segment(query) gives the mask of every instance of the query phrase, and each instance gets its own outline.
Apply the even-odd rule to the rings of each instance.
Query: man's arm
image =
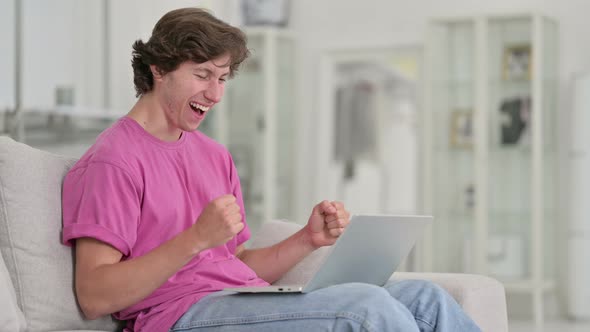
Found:
[[[303,229],[286,239],[272,246],[258,249],[245,249],[243,244],[236,249],[236,256],[240,259],[256,272],[257,276],[270,283],[272,283],[277,280],[287,272],[295,265],[316,249],[308,240]]]
[[[194,257],[200,251],[195,238],[191,239],[189,232],[184,232],[145,255],[128,261],[121,261],[122,253],[106,243],[90,238],[80,238],[76,240],[75,249],[76,256],[75,281],[76,295],[81,308],[87,318],[93,319],[122,310],[142,300],[158,288],[171,276]]]
[[[281,277],[295,265],[312,252],[319,247],[332,245],[343,232],[349,223],[349,213],[344,208],[343,204],[339,202],[333,202],[323,201],[315,206],[313,209],[307,225],[299,231],[286,239],[272,246],[265,248],[247,250],[241,244],[236,251],[236,256],[251,268],[261,278],[270,283],[273,283]]]
[[[107,244],[91,238],[80,238],[76,240],[76,258],[75,281],[76,295],[83,312],[87,318],[93,319],[122,310],[142,300],[161,286],[164,282],[192,259],[196,255],[203,250],[224,244],[236,235],[244,228],[239,207],[236,203],[235,197],[231,195],[226,195],[214,200],[206,206],[194,225],[145,255],[126,261],[121,261],[122,253]]]

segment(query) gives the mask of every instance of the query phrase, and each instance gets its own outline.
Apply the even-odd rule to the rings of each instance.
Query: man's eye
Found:
[[[207,76],[203,75],[200,75],[196,74],[195,76],[201,79],[207,79]]]

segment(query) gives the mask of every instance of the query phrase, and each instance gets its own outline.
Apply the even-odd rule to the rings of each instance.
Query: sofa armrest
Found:
[[[417,279],[430,281],[440,286],[448,292],[461,306],[467,315],[469,315],[483,331],[508,332],[508,324],[506,300],[504,287],[500,282],[487,276],[471,274],[451,273],[425,273],[403,272],[395,272],[392,279],[396,280]]]
[[[432,281],[446,290],[461,305],[463,309],[478,325],[484,331],[503,332],[508,330],[508,324],[504,286],[494,279],[485,276],[469,274],[439,273],[419,273],[397,272],[392,276],[393,280],[410,279],[419,279]],[[249,246],[251,248],[257,248],[270,246],[284,239],[301,229],[301,225],[284,221],[271,221],[263,224]],[[275,283],[280,285],[289,284],[301,284],[310,279],[330,248],[326,247],[317,250],[300,262]]]

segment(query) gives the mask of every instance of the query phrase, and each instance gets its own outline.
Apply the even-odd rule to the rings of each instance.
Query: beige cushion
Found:
[[[507,307],[504,286],[498,281],[492,278],[482,275],[455,273],[416,273],[400,272],[394,274],[394,279],[398,280],[409,279],[417,280],[415,279],[427,280],[439,285],[447,291],[460,304],[463,309],[476,323],[483,331],[497,331],[499,332],[508,331]]]
[[[13,332],[25,331],[26,327],[26,322],[22,313],[17,304],[15,292],[9,275],[1,254],[0,257],[0,329],[4,329],[7,331],[15,331]]]
[[[109,317],[93,321],[84,320],[76,303],[73,287],[73,262],[72,249],[61,245],[61,188],[63,178],[69,168],[74,164],[75,160],[50,154],[16,142],[7,137],[0,137],[0,249],[13,284],[17,301],[27,321],[28,331],[42,331],[79,329],[96,330],[116,330],[116,323]]]

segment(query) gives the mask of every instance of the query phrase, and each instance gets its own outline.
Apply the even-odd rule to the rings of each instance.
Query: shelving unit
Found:
[[[557,143],[556,139],[557,51],[557,23],[540,14],[523,14],[443,19],[431,21],[426,56],[425,86],[423,210],[435,216],[435,223],[423,242],[423,266],[425,270],[453,272],[470,272],[490,275],[502,281],[508,292],[531,294],[535,322],[539,327],[543,322],[543,294],[553,290],[554,238]]]
[[[248,224],[254,233],[261,223],[273,219],[293,219],[293,212],[295,188],[294,174],[295,168],[295,112],[296,108],[295,93],[295,40],[291,32],[280,28],[265,27],[245,29],[251,56],[242,64],[236,77],[228,83],[224,97],[202,130],[228,147],[234,159],[241,181]]]

